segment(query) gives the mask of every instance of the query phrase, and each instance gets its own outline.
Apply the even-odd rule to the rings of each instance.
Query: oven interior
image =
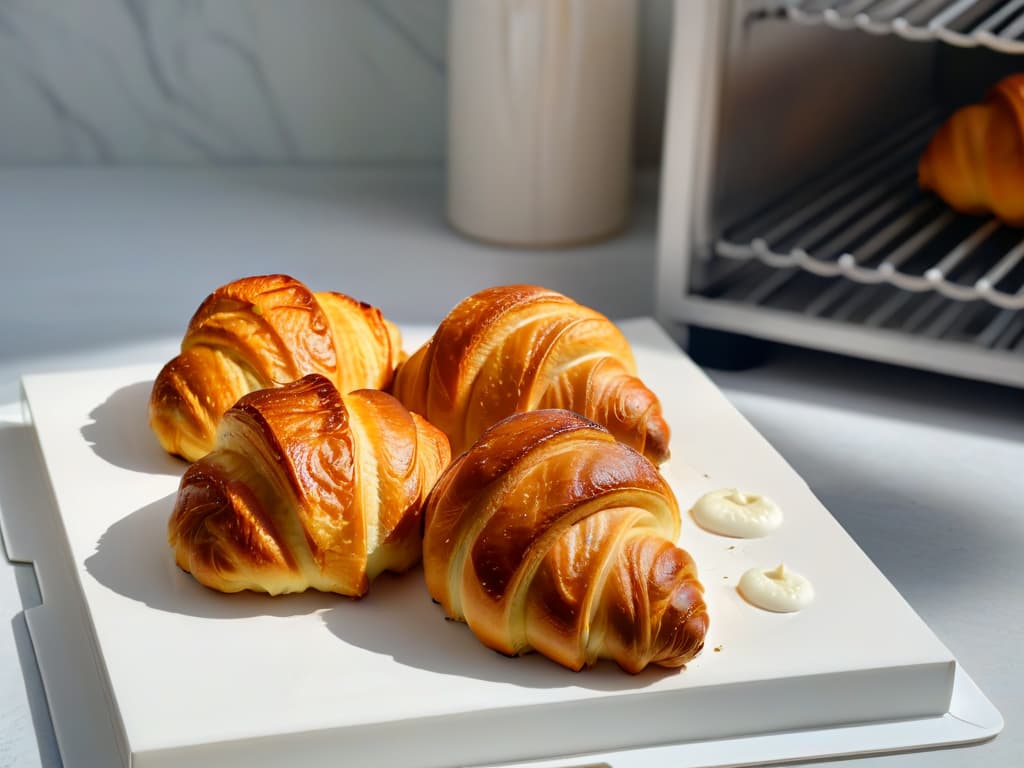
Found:
[[[799,318],[832,327],[858,328],[862,346],[883,337],[904,343],[928,339],[933,351],[970,351],[970,359],[947,367],[940,361],[928,367],[1024,386],[1024,234],[993,219],[955,214],[938,198],[917,188],[917,161],[936,128],[958,107],[981,100],[990,86],[1012,72],[1024,72],[1024,0],[795,0],[769,3],[734,0],[723,13],[714,127],[703,151],[711,153],[691,234],[688,290],[696,299]],[[896,347],[888,356],[901,363]]]

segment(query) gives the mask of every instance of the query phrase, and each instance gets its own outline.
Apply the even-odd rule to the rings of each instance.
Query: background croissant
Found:
[[[601,427],[564,410],[543,410],[509,417],[489,430],[442,474],[425,507],[424,569],[429,592],[452,619],[464,620],[484,644],[504,654],[519,654],[534,649],[574,671],[608,657],[633,674],[653,663],[668,667],[682,666],[701,650],[709,622],[693,559],[674,544],[680,532],[679,510],[673,493],[656,468],[639,453],[617,441]]]
[[[993,214],[1007,223],[1016,226],[1024,226],[1024,73],[1005,78],[992,89],[984,103],[967,106],[954,113],[940,128],[931,141],[919,163],[919,183],[922,188],[934,191],[956,210],[970,214]]]
[[[534,286],[514,285],[490,288],[463,300],[446,316],[431,339],[399,368],[392,391],[409,409],[422,414],[448,435],[455,455],[466,449],[490,426],[514,413],[547,408],[571,409],[608,428],[614,436],[659,463],[668,458],[669,429],[656,396],[640,381],[629,343],[615,325],[603,315],[553,291]]]
[[[168,538],[178,564],[206,586],[226,592],[249,590],[278,594],[311,588],[354,596],[364,595],[371,580],[384,570],[403,571],[420,561],[423,500],[451,456],[445,435],[383,392],[364,389],[342,396],[326,378],[314,374],[280,388],[257,391],[242,398],[223,418],[214,450],[185,471],[169,523]]]
[[[149,406],[150,424],[164,448],[193,462],[212,449],[219,417],[245,393],[293,381],[311,372],[325,375],[342,393],[361,388],[387,388],[402,355],[399,329],[383,317],[380,310],[338,293],[313,293],[298,280],[284,275],[246,277],[216,289],[200,306],[186,330],[181,353],[164,366],[154,383]]]

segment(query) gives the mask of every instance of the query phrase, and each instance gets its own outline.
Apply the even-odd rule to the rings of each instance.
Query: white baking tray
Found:
[[[363,601],[313,594],[275,598],[211,593],[175,567],[165,539],[166,522],[183,465],[161,452],[145,421],[149,387],[159,365],[26,377],[23,385],[54,501],[50,523],[43,506],[35,521],[47,532],[27,556],[37,562],[44,604],[28,615],[66,764],[93,748],[135,767],[201,765],[236,766],[308,765],[443,766],[567,758],[543,765],[576,765],[599,759],[616,766],[649,764],[658,757],[695,765],[721,765],[916,747],[986,738],[1001,729],[1001,720],[943,646],[778,455],[650,320],[622,324],[636,351],[643,377],[661,398],[674,434],[667,474],[684,508],[708,489],[734,485],[775,497],[788,515],[782,529],[766,539],[740,542],[704,533],[685,517],[681,542],[697,559],[712,618],[706,651],[684,671],[627,675],[609,663],[576,674],[537,656],[509,660],[483,648],[462,625],[446,622],[427,596],[420,572],[381,579]],[[733,588],[745,568],[784,561],[813,579],[819,599],[795,616],[768,614],[745,605]],[[93,705],[69,717],[56,712],[66,695]],[[426,336],[427,329],[406,329],[410,349]],[[78,658],[76,683],[61,675]]]

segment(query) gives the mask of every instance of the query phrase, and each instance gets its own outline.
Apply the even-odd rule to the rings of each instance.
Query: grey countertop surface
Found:
[[[461,297],[491,283],[542,282],[617,317],[652,314],[655,253],[653,179],[640,183],[633,225],[623,236],[596,246],[559,252],[504,250],[458,238],[443,224],[443,180],[436,170],[55,170],[0,171],[0,264],[4,278],[0,342],[0,428],[19,421],[17,378],[23,373],[158,358],[172,348],[197,304],[215,285],[245,274],[288,271],[317,288],[339,289],[382,307],[388,315],[402,322],[435,322]],[[1024,751],[1024,669],[1016,652],[1024,643],[1024,471],[1024,392],[809,351],[779,348],[764,365],[742,372],[709,372],[724,393],[805,479],[827,507],[952,652],[1006,718],[1005,732],[983,745],[840,761],[872,768],[1018,766]],[[10,630],[0,633],[0,766],[61,765],[22,610],[37,599],[30,566],[0,561],[0,608]]]

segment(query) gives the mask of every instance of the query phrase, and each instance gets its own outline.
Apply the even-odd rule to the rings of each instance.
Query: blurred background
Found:
[[[92,0],[86,3],[41,3],[30,0],[6,0],[0,4],[0,164],[15,165],[44,163],[119,164],[444,163],[446,139],[447,0],[361,0],[357,2],[246,0]],[[660,156],[672,1],[646,0],[639,4],[635,148],[639,166],[656,166]]]

